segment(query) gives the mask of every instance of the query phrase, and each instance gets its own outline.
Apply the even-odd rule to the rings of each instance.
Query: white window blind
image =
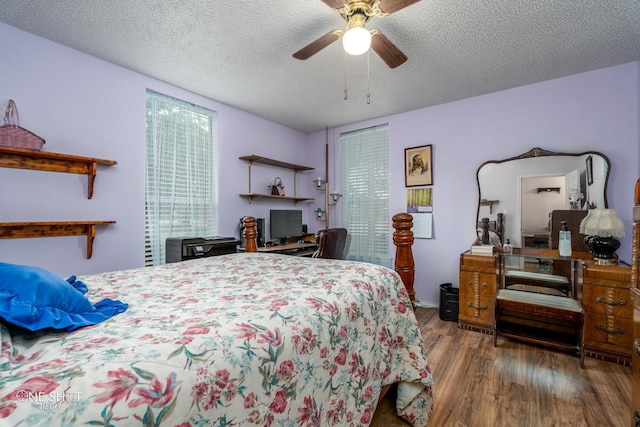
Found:
[[[341,191],[344,196],[341,201],[342,211],[342,224],[349,232],[350,238],[347,259],[369,262],[389,267],[393,264],[389,251],[390,227],[389,200],[388,124],[346,133],[340,135],[341,157]]]
[[[147,90],[146,115],[147,119],[146,152],[146,186],[145,191],[147,247],[151,256],[147,256],[146,265],[157,265],[165,263],[165,242],[167,237],[209,237],[215,234],[217,227],[217,146],[218,132],[217,113],[195,105]]]

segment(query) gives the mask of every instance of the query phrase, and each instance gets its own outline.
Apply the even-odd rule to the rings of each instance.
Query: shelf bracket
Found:
[[[91,199],[93,195],[94,184],[97,173],[97,163],[95,161],[88,163],[88,169],[87,173],[88,177],[88,199]]]

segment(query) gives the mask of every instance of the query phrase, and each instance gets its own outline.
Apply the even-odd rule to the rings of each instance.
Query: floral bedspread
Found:
[[[405,289],[395,271],[371,264],[256,253],[240,253],[164,265],[79,277],[89,288],[88,296],[91,302],[106,297],[129,303],[128,310],[96,326],[81,328],[72,333],[53,331],[28,336],[0,326],[2,345],[0,357],[0,425],[5,426],[180,426],[369,426],[383,385],[404,381],[409,385],[399,392],[398,412],[414,425],[425,426],[432,409],[432,379],[422,339]]]

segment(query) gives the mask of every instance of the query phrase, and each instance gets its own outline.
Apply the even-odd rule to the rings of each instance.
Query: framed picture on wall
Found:
[[[432,145],[426,145],[422,146],[405,148],[405,186],[407,187],[433,185]]]
[[[593,160],[591,155],[589,155],[586,159],[586,171],[587,183],[589,186],[593,184]]]

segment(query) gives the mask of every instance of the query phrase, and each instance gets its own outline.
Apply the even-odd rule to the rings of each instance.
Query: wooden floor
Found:
[[[416,313],[421,329],[434,379],[434,410],[427,427],[451,426],[456,427],[494,427],[507,426],[530,427],[572,426],[587,427],[623,427],[631,425],[631,368],[585,357],[584,369],[580,369],[578,357],[545,348],[499,338],[497,347],[493,347],[493,336],[482,333],[458,329],[456,322],[440,321],[438,309],[417,308]],[[410,425],[395,416],[394,397],[391,391],[380,404],[371,426],[389,427]]]

